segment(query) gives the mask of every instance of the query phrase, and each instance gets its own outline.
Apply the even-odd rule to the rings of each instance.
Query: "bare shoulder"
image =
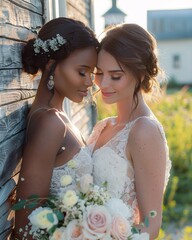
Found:
[[[39,115],[37,119],[35,119],[33,124],[31,124],[30,131],[30,137],[36,137],[42,135],[43,135],[49,138],[50,136],[53,137],[63,137],[66,130],[66,126],[65,123],[60,114],[56,109],[51,109],[43,112]]]
[[[159,129],[158,123],[156,120],[148,118],[141,118],[137,120],[136,120],[130,132],[130,142],[135,142],[135,141],[139,143],[140,142],[154,142],[152,141],[157,140],[161,141],[162,139]]]
[[[65,123],[61,116],[61,114],[55,109],[50,109],[42,113],[40,117],[39,116],[40,124],[46,125],[45,126],[54,124],[56,124],[52,126],[54,127],[59,128],[61,127],[64,127],[65,125]]]
[[[166,160],[166,146],[161,134],[159,130],[158,122],[155,120],[148,118],[139,118],[134,124],[131,130],[128,141],[128,152],[129,152],[134,163],[136,167],[137,168],[142,161],[144,167],[146,168],[150,168],[154,167],[156,169],[155,171],[162,166],[162,172],[164,172],[164,168]]]

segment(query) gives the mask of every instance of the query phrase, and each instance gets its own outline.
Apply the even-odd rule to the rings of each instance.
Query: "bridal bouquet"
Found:
[[[63,175],[61,181],[62,185],[67,187],[65,192],[63,193],[57,198],[51,196],[47,198],[45,202],[41,207],[37,207],[42,200],[38,196],[34,195],[25,200],[20,201],[14,205],[13,209],[17,210],[23,208],[35,208],[28,217],[30,223],[25,229],[21,229],[21,233],[23,230],[23,237],[26,231],[29,229],[29,234],[33,236],[33,239],[50,240],[145,240],[149,239],[149,235],[146,233],[140,233],[134,228],[132,228],[132,223],[131,221],[132,213],[130,208],[124,204],[122,200],[116,198],[112,198],[106,188],[105,184],[101,187],[93,184],[93,180],[91,175],[88,174],[83,176],[78,180],[76,182],[75,188],[70,186],[73,180],[70,175]]]

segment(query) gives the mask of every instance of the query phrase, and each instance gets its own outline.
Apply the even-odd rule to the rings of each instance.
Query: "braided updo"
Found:
[[[53,51],[49,50],[48,52],[44,51],[37,55],[34,50],[34,45],[36,38],[30,39],[24,47],[22,51],[22,59],[23,67],[24,71],[31,74],[36,74],[40,68],[40,70],[44,70],[45,67],[49,60],[49,59],[53,59],[57,62],[63,60],[69,56],[73,51],[79,49],[92,46],[97,49],[99,45],[94,33],[91,29],[85,26],[82,22],[68,18],[61,17],[52,20],[45,24],[40,30],[38,35],[38,39],[40,39],[43,41],[49,40],[56,37],[58,34],[66,40],[66,43],[59,47],[58,51]]]

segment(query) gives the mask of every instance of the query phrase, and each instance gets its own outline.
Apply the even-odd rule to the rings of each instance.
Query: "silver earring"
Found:
[[[53,75],[50,75],[49,78],[49,82],[48,80],[47,86],[50,91],[53,89],[54,85],[54,79]]]

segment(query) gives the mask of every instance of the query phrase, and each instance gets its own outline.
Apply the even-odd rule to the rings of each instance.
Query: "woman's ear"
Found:
[[[56,60],[52,59],[50,59],[46,65],[45,70],[49,72],[51,71],[52,67],[56,62]]]
[[[48,79],[50,75],[54,75],[54,73],[56,65],[56,60],[52,59],[50,59],[46,65],[44,71],[42,73],[42,79],[46,80],[47,82],[47,78]]]

